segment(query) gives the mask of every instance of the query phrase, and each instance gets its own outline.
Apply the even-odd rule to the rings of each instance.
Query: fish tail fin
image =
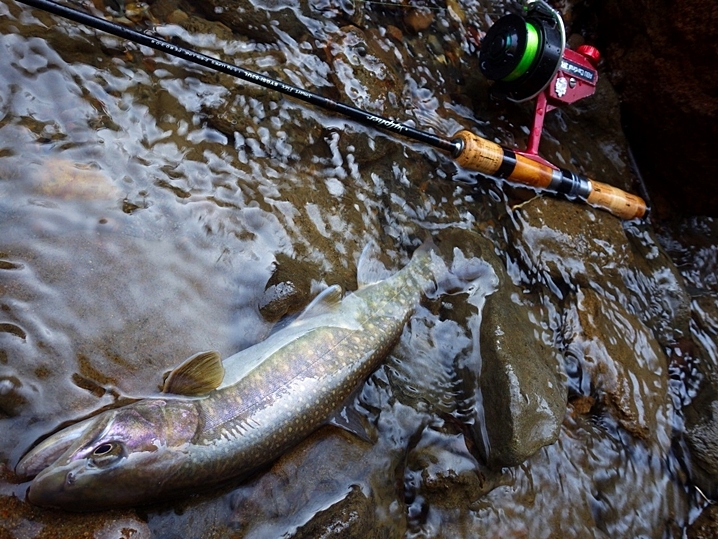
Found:
[[[365,246],[360,256],[357,266],[357,283],[359,288],[380,282],[392,276],[394,272],[389,271],[379,259],[381,252],[378,245],[374,240],[370,240]]]
[[[397,273],[387,269],[379,259],[381,253],[378,246],[374,241],[370,241],[363,250],[358,263],[357,278],[359,288],[395,277],[401,278],[401,275],[414,282],[414,287],[431,296],[464,292],[472,292],[480,281],[483,287],[493,291],[496,287],[496,275],[488,263],[477,257],[466,258],[461,250],[455,247],[448,257],[430,236],[423,244],[414,251],[410,263]],[[450,259],[450,266],[446,261]]]

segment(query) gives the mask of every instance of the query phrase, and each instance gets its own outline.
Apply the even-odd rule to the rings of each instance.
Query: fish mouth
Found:
[[[32,481],[27,491],[27,500],[34,505],[45,507],[55,507],[62,506],[62,500],[66,485],[70,479],[73,472],[50,466],[38,474]]]
[[[97,425],[97,416],[76,423],[51,435],[31,449],[24,455],[15,467],[16,474],[22,479],[32,479],[49,467],[58,462],[62,456],[70,450],[81,438],[85,438],[89,431],[94,431],[98,428],[102,428],[106,422],[101,422],[101,425]]]
[[[47,438],[27,452],[17,464],[15,470],[16,474],[21,478],[26,479],[31,479],[36,476],[45,469],[59,460],[59,459],[85,431],[89,419],[61,430]]]
[[[26,500],[33,505],[48,508],[55,508],[75,512],[83,512],[100,510],[112,507],[104,498],[101,492],[84,488],[81,483],[87,480],[88,469],[83,461],[73,461],[67,464],[53,464],[38,474],[30,483],[26,493]]]

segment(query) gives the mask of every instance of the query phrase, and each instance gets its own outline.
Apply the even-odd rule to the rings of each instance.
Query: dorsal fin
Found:
[[[225,373],[220,354],[215,351],[208,351],[193,355],[168,374],[163,383],[162,392],[191,396],[199,396],[208,394],[221,384]]]
[[[341,286],[335,284],[327,288],[317,295],[301,314],[296,318],[295,322],[301,321],[313,317],[330,312],[342,301],[343,291]]]

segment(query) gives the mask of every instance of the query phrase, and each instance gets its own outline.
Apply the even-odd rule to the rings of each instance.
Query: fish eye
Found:
[[[95,456],[103,456],[112,451],[113,447],[114,447],[113,444],[109,443],[104,443],[96,448],[93,452],[94,457]]]
[[[97,446],[90,455],[90,459],[93,464],[99,467],[105,467],[115,462],[124,456],[124,450],[122,445],[118,442],[113,441],[111,442],[104,442]]]

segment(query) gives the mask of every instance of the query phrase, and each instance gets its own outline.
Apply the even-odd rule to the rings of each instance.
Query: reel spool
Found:
[[[542,1],[535,1],[528,5],[525,17],[513,14],[502,17],[492,26],[482,40],[479,58],[480,69],[487,79],[495,81],[493,90],[516,103],[532,99],[545,89],[558,70],[566,46],[565,28],[559,13]]]

